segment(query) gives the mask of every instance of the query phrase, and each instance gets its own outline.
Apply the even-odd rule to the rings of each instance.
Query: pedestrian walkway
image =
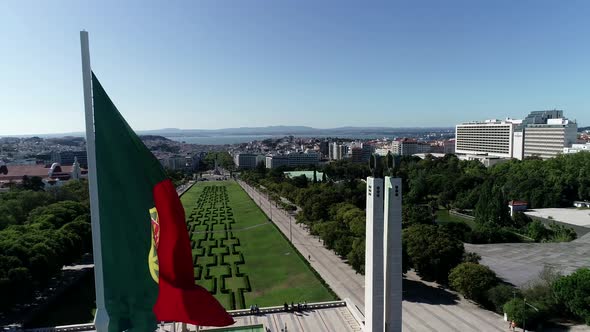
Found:
[[[477,305],[434,283],[423,282],[416,274],[410,271],[404,280],[403,323],[403,331],[505,331],[507,327],[501,316],[489,311],[481,309]],[[364,313],[364,276],[358,274],[342,259],[333,252],[325,248],[319,238],[310,234],[302,225],[296,224],[293,217],[270,202],[265,195],[243,182],[237,181],[254,201],[268,216],[272,216],[272,220],[279,229],[288,239],[292,238],[292,242],[295,247],[340,298],[348,298],[358,307],[360,311]]]

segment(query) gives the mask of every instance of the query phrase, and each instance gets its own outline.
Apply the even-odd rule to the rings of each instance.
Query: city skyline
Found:
[[[81,132],[84,126],[78,30],[90,31],[91,65],[134,130],[149,130],[165,128],[204,129],[298,125],[320,128],[332,128],[352,125],[366,127],[451,127],[464,121],[511,117],[522,118],[531,111],[557,108],[583,126],[590,122],[589,103],[583,96],[590,68],[583,58],[590,49],[582,39],[590,30],[584,21],[590,5],[581,1],[573,1],[564,6],[548,1],[473,3],[467,1],[406,3],[345,4],[334,2],[285,2],[280,4],[261,1],[226,4],[209,1],[143,5],[139,2],[87,4],[64,1],[50,4],[6,2],[0,14],[0,32],[5,48],[0,59],[0,107],[7,116],[2,119],[0,135],[16,135]]]

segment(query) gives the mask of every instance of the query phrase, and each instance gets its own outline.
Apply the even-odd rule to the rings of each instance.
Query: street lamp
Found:
[[[523,313],[523,331],[526,332],[526,307],[527,305],[534,309],[535,311],[539,312],[539,309],[538,309],[529,303],[526,302],[526,298],[524,298],[524,303],[525,305]]]

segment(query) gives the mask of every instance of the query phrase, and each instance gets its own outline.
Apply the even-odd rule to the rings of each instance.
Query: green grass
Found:
[[[257,206],[235,182],[212,182],[195,185],[180,198],[188,218],[206,185],[226,186],[235,222],[232,226],[233,234],[240,240],[225,238],[225,233],[214,233],[212,240],[206,240],[203,247],[193,249],[193,255],[197,255],[199,264],[215,263],[216,258],[220,263],[229,264],[232,268],[243,260],[245,264],[239,265],[239,272],[248,277],[252,291],[244,293],[245,307],[255,304],[262,306],[281,305],[285,302],[310,302],[334,300],[334,296],[313,273],[301,256],[297,253]],[[93,322],[95,307],[94,280],[93,272],[89,272],[44,311],[39,313],[26,327],[32,328]],[[227,267],[221,264],[208,271],[216,278],[197,281],[200,285],[208,289],[221,288],[223,274],[227,274]],[[234,276],[225,278],[226,288],[233,289],[244,288],[246,283],[245,277]],[[217,292],[215,296],[228,309],[232,309],[229,305],[231,301],[230,295]],[[222,243],[222,246],[211,249],[213,256],[205,256],[206,245]],[[195,275],[200,272],[203,277],[206,273],[206,267],[196,266]],[[233,246],[241,255],[226,255]],[[195,231],[202,232],[206,230],[206,226],[197,226]],[[206,239],[206,234],[197,234],[193,238]],[[214,224],[215,231],[224,229],[221,224]],[[245,230],[240,229],[261,224],[260,226]],[[230,329],[226,331],[243,331]]]
[[[249,279],[251,291],[244,292],[244,303],[239,303],[238,299],[241,295],[234,291],[235,307],[248,307],[253,304],[261,306],[281,305],[285,302],[310,302],[334,300],[334,296],[313,273],[303,259],[280,233],[259,208],[235,182],[231,181],[197,184],[180,198],[191,226],[190,216],[206,186],[225,186],[235,223],[231,224],[231,230],[227,231],[228,236],[233,235],[236,239],[226,238],[226,232],[212,233],[207,241],[201,242],[202,246],[211,246],[210,250],[199,248],[193,249],[193,254],[197,256],[197,264],[204,266],[212,263],[212,255],[218,255],[217,264],[228,263],[231,268],[231,277],[225,277],[226,288],[236,290],[244,286]],[[227,274],[227,270],[218,265],[213,267],[204,267],[218,279],[216,296],[228,309],[232,309],[230,297],[220,292],[223,275]],[[197,283],[211,290],[211,280],[197,280]],[[219,224],[215,224],[212,228],[216,230],[225,229]],[[231,247],[238,253],[227,254]],[[203,251],[211,251],[211,255],[203,255]],[[236,276],[236,267],[243,276]],[[243,256],[244,264],[237,263]],[[202,238],[200,233],[192,239]],[[195,230],[202,231],[202,227]]]

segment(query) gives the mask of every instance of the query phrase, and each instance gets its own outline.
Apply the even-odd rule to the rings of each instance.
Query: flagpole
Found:
[[[86,131],[86,143],[88,166],[88,176],[90,200],[91,220],[93,250],[96,300],[96,312],[94,320],[95,328],[97,332],[104,332],[108,331],[109,317],[105,307],[104,286],[102,263],[102,256],[100,230],[99,207],[97,184],[96,159],[94,124],[92,97],[91,74],[88,31],[80,31],[81,53],[82,64],[83,84]]]

